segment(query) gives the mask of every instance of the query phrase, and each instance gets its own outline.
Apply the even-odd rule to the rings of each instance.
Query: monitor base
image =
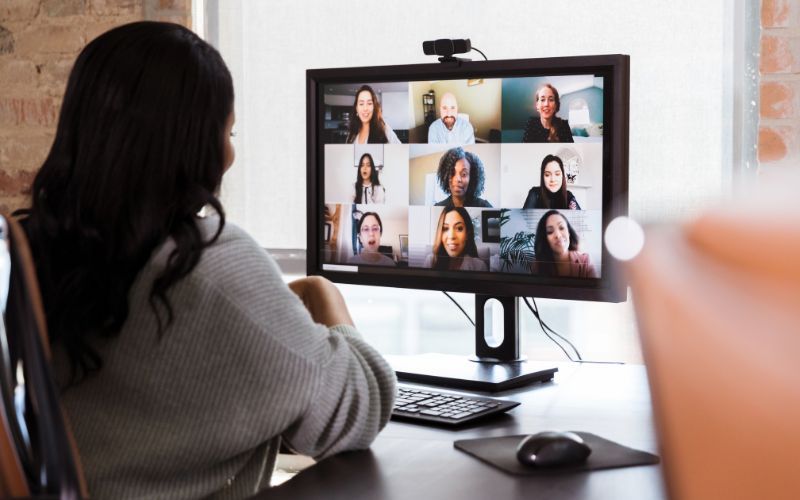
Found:
[[[399,381],[403,381],[458,389],[497,392],[525,386],[537,382],[546,382],[552,380],[558,369],[551,363],[531,361],[521,361],[501,363],[493,362],[477,362],[463,356],[427,353],[426,354],[406,356],[386,356],[387,360],[396,372]]]

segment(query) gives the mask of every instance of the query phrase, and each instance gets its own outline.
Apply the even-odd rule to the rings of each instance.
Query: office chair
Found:
[[[768,498],[772,500],[800,498],[800,430],[800,378],[796,367],[800,348],[800,260],[800,212],[793,192],[791,204],[778,209],[768,202],[754,207],[730,207],[708,213],[679,228],[654,228],[648,232],[644,250],[628,267],[652,395],[666,479],[671,498],[684,500]]]
[[[13,219],[0,214],[0,310],[2,317],[0,324],[0,498],[48,498],[75,499],[88,497],[87,491],[75,445],[59,401],[58,392],[51,373],[49,344],[44,314],[31,256],[23,231]]]

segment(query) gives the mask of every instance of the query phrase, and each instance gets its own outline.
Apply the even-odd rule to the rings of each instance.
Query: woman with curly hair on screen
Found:
[[[450,196],[434,205],[438,206],[451,206],[462,207],[466,206],[477,207],[493,207],[489,202],[479,197],[483,193],[485,178],[483,163],[477,155],[460,147],[456,147],[449,150],[441,157],[437,172],[437,179],[442,190]]]

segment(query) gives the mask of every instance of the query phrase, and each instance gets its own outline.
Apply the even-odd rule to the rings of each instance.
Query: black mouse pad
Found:
[[[495,438],[486,438],[454,441],[454,447],[487,463],[512,474],[527,475],[546,475],[555,473],[572,472],[655,464],[659,463],[660,459],[657,455],[627,447],[590,433],[574,431],[590,446],[592,452],[584,463],[572,465],[539,468],[523,465],[516,459],[516,448],[525,435],[510,436]]]

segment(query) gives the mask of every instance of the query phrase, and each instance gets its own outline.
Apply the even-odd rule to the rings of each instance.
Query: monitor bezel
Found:
[[[501,78],[571,74],[601,74],[611,80],[604,81],[603,192],[602,228],[606,228],[614,218],[628,214],[629,55],[614,54],[582,56],[485,61],[320,69],[307,70],[306,86],[307,112],[307,275],[319,275],[339,283],[435,290],[506,296],[528,296],[559,299],[622,302],[627,299],[627,287],[620,275],[618,263],[602,245],[602,277],[598,279],[550,279],[511,274],[465,272],[463,277],[455,273],[409,268],[388,271],[384,268],[372,273],[363,268],[356,273],[323,269],[322,250],[324,243],[324,187],[320,181],[324,175],[323,153],[324,145],[317,139],[325,115],[320,93],[326,84],[362,82],[420,81],[438,79]]]

